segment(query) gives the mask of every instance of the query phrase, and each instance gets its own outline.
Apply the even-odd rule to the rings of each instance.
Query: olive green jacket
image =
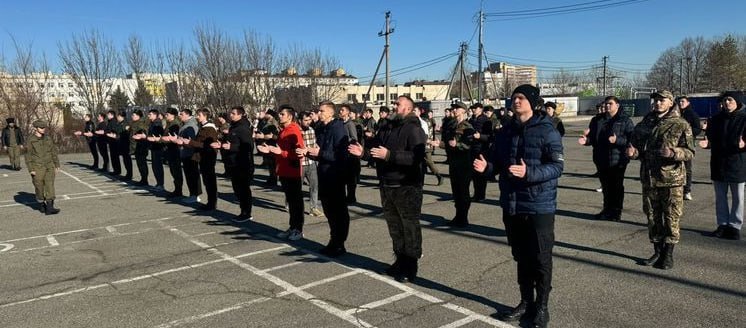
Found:
[[[28,139],[25,147],[27,151],[25,157],[26,166],[30,172],[39,170],[42,168],[60,168],[60,163],[58,157],[58,151],[56,146],[49,135],[43,135],[42,137],[38,137],[33,133]]]
[[[651,112],[639,123],[635,127],[631,142],[636,149],[633,159],[641,159],[641,181],[645,187],[672,187],[683,186],[686,181],[686,171],[684,162],[693,159],[695,150],[693,135],[690,125],[681,116],[678,109],[673,108],[660,119],[655,111]],[[672,149],[673,157],[667,158],[660,155],[660,150],[665,147]]]

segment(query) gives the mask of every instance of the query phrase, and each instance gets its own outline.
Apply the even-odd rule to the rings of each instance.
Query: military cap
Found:
[[[651,94],[650,97],[651,98],[655,99],[656,98],[667,98],[671,100],[672,102],[674,101],[674,97],[672,93],[670,91],[666,90],[662,90]]]
[[[37,120],[32,123],[34,124],[32,124],[34,128],[47,128],[49,123],[43,120]]]

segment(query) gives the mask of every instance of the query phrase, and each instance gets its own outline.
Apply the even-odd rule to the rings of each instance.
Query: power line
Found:
[[[407,70],[414,67],[422,65],[425,65],[435,61],[438,61],[445,58],[446,59],[450,58],[458,54],[457,52],[453,52],[448,54],[437,57],[426,61],[410,65],[393,70],[390,71],[393,73],[398,72],[403,70]],[[358,77],[359,81],[360,80],[373,77],[373,75],[368,75],[366,76]]]
[[[597,60],[577,61],[561,61],[551,60],[533,59],[517,57],[510,56],[506,55],[487,53],[489,55],[495,57],[505,58],[510,59],[531,62],[542,62],[547,63],[570,64],[580,64],[597,63]]]
[[[441,56],[438,60],[434,61],[427,61],[430,62],[422,66],[422,63],[415,65],[411,65],[409,69],[402,68],[397,70],[391,71],[393,72],[398,71],[398,73],[391,74],[390,77],[400,76],[401,75],[422,69],[428,67],[435,65],[447,60],[451,59],[459,53],[453,53],[446,56]],[[364,82],[369,82],[372,80],[365,80],[359,79],[359,83]],[[367,77],[372,77],[371,75]]]
[[[514,14],[527,13],[533,13],[542,10],[546,10],[563,9],[576,7],[598,3],[610,2],[611,1],[617,1],[615,0],[600,0],[594,1],[584,3],[580,3],[553,7],[549,7],[540,9],[530,9],[522,10],[508,11],[500,12],[484,13],[488,16],[498,16]]]
[[[553,10],[547,10],[548,8],[532,10],[532,12],[520,13],[516,13],[504,12],[488,14],[493,17],[506,17],[504,18],[490,19],[489,22],[500,21],[507,21],[528,19],[568,14],[572,14],[581,12],[599,10],[649,1],[650,0],[625,0],[612,3],[587,6],[589,4],[598,3],[599,1],[592,2],[583,4],[579,4],[575,7],[565,9]]]

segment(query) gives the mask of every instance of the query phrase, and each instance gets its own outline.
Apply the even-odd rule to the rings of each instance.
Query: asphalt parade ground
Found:
[[[427,175],[423,201],[423,254],[417,283],[401,284],[381,273],[393,259],[390,239],[380,211],[380,199],[374,170],[364,167],[357,193],[358,204],[350,206],[352,221],[346,247],[349,253],[333,260],[315,252],[327,243],[329,230],[325,219],[306,215],[305,239],[294,243],[273,237],[288,226],[282,191],[253,186],[255,221],[236,225],[229,220],[239,211],[229,181],[218,177],[219,199],[216,212],[198,212],[195,206],[167,200],[163,191],[129,185],[88,169],[90,154],[61,155],[62,167],[56,181],[58,215],[46,216],[35,209],[34,191],[28,172],[0,168],[0,327],[511,327],[492,315],[519,302],[515,271],[497,201],[497,184],[489,183],[486,201],[472,204],[468,229],[451,229],[444,224],[455,215],[448,179],[439,187],[434,176]],[[551,327],[746,327],[746,242],[711,238],[705,234],[715,228],[714,192],[709,176],[709,151],[698,149],[694,164],[693,201],[687,201],[681,224],[681,242],[676,248],[674,269],[666,271],[637,265],[636,261],[649,256],[652,251],[641,206],[638,162],[628,166],[622,222],[596,221],[593,215],[601,210],[602,194],[594,190],[600,186],[591,159],[591,148],[579,146],[575,140],[588,121],[566,122],[568,133],[564,139],[566,164],[558,192],[553,290],[550,299]],[[256,182],[266,180],[266,169],[257,169]],[[445,160],[441,149],[434,156],[436,163]],[[172,189],[166,168],[166,189]],[[447,166],[439,164],[440,171],[447,174]]]

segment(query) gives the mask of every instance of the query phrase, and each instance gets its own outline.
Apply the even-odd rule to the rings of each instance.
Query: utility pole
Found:
[[[687,90],[686,88],[687,93],[690,93],[692,88],[691,83],[690,77],[691,69],[691,64],[692,58],[693,57],[690,56],[686,57],[687,63]]]
[[[467,49],[467,45],[465,42],[461,43],[460,60],[460,74],[461,78],[460,89],[460,99],[463,103],[464,99],[464,85],[466,81],[465,80],[466,75],[464,69],[464,62],[465,56]]]
[[[679,95],[682,95],[683,93],[683,70],[684,58],[683,55],[680,59],[680,63],[679,82]]]
[[[609,57],[608,56],[604,56],[602,60],[603,60],[603,75],[602,79],[603,83],[603,88],[602,86],[603,94],[601,95],[605,96],[607,95],[606,90],[607,82],[606,84],[607,76],[607,61]]]
[[[483,68],[482,59],[484,55],[483,42],[483,37],[484,15],[483,11],[480,6],[479,17],[479,40],[478,53],[479,51],[478,58],[478,70],[476,88],[477,86],[477,101],[480,102],[482,101],[482,92],[483,72]]]
[[[381,36],[385,37],[385,48],[384,46],[385,59],[385,105],[389,107],[390,101],[389,84],[390,68],[390,64],[389,60],[390,56],[390,48],[389,35],[393,33],[394,29],[390,27],[390,20],[391,12],[387,11],[385,14],[385,30],[378,33],[379,37]]]

